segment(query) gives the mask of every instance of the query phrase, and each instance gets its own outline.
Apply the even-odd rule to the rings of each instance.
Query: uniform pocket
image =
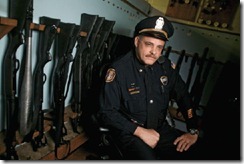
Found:
[[[133,116],[137,118],[144,117],[145,117],[147,111],[146,110],[146,97],[144,93],[144,95],[142,94],[135,94],[133,95],[129,95],[125,100],[125,102],[126,106],[130,113],[133,113]]]

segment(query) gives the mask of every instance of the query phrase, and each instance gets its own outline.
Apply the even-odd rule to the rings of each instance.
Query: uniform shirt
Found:
[[[168,108],[170,92],[174,88],[177,92],[177,99],[181,100],[184,111],[182,111],[185,115],[188,109],[192,108],[192,102],[184,82],[177,72],[177,71],[173,69],[169,60],[165,58],[162,62],[158,61],[150,66],[146,66],[140,63],[133,51],[130,51],[119,60],[115,61],[108,70],[105,79],[104,87],[102,88],[100,100],[100,115],[105,124],[112,127],[129,133],[133,133],[138,125],[143,127],[156,129],[159,121],[165,119],[167,110]],[[193,112],[190,119],[186,117],[187,123],[195,117]],[[195,125],[191,123],[190,128]]]

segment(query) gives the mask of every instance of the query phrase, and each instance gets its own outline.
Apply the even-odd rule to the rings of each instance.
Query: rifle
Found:
[[[7,113],[6,136],[5,138],[6,152],[7,159],[18,159],[13,143],[18,125],[17,121],[18,115],[16,109],[18,105],[16,93],[16,74],[19,68],[19,62],[16,58],[16,52],[20,45],[24,43],[23,31],[28,8],[30,4],[31,0],[25,0],[21,1],[17,0],[10,0],[9,7],[10,5],[9,12],[9,17],[17,20],[17,26],[10,31],[8,35],[9,39],[8,42],[8,46],[5,53],[3,60],[3,101],[3,107]]]
[[[80,34],[81,30],[81,26],[79,25],[75,25],[72,35],[69,41],[69,44],[67,53],[70,54],[70,55],[72,58],[72,61],[74,61],[74,57],[73,59],[72,54],[72,52],[77,42],[77,39]],[[69,74],[69,78],[67,86],[66,93],[64,97],[66,98],[68,93],[71,80],[71,78],[73,74],[73,66],[71,66],[71,70]]]
[[[98,17],[102,19],[102,22],[98,21],[97,22],[100,26],[100,28],[97,28],[96,23],[94,28],[93,29],[92,35],[94,39],[90,41],[93,41],[93,49],[92,46],[84,51],[84,53],[88,53],[85,55],[88,56],[88,63],[85,69],[85,85],[86,83],[83,94],[84,92],[86,102],[85,107],[86,110],[83,110],[83,115],[82,119],[83,127],[88,135],[92,138],[96,136],[96,134],[94,134],[94,128],[91,128],[91,123],[94,123],[94,118],[96,117],[93,117],[94,111],[95,113],[98,108],[98,96],[97,92],[99,92],[100,91],[96,89],[97,86],[98,88],[100,83],[96,81],[97,76],[99,76],[99,73],[96,74],[96,70],[95,69],[93,70],[95,63],[100,55],[103,55],[103,45],[107,39],[114,23],[113,21],[109,21],[104,19],[105,18]],[[92,82],[96,83],[96,84],[97,85],[92,85]],[[93,79],[92,81],[92,77],[93,75]],[[101,54],[99,53],[102,52]]]
[[[69,65],[70,63],[73,59],[71,52],[72,52],[73,44],[74,42],[71,40],[77,37],[73,35],[73,33],[76,25],[71,23],[68,23],[60,22],[59,26],[60,28],[60,32],[55,40],[55,61],[53,80],[53,111],[54,109],[53,122],[54,137],[55,147],[55,154],[57,158],[57,150],[60,145],[61,144],[65,143],[63,139],[63,136],[67,134],[67,130],[65,129],[64,122],[64,118],[65,98],[64,93],[69,70]]]
[[[45,73],[44,72],[44,68],[47,63],[47,62],[51,61],[52,58],[50,52],[51,47],[55,38],[56,34],[58,31],[58,27],[60,20],[61,19],[55,19],[43,16],[44,17],[40,17],[40,24],[45,25],[44,31],[40,32],[39,36],[39,40],[37,54],[37,63],[34,72],[33,76],[34,80],[34,106],[33,125],[32,124],[33,131],[36,130],[39,132],[38,136],[34,138],[32,143],[34,151],[35,151],[40,147],[46,144],[46,138],[44,142],[43,143],[44,129],[43,131],[44,117],[44,113],[42,109],[43,97],[43,86],[46,81],[47,77]]]
[[[195,97],[199,94],[200,94],[201,91],[199,90],[199,86],[201,83],[202,72],[204,67],[205,59],[206,61],[207,54],[209,50],[209,49],[207,46],[204,50],[203,54],[199,62],[199,68],[195,78],[195,80],[191,89],[190,94],[192,97],[194,102],[194,106],[197,107],[198,107],[199,103],[199,100],[196,100],[200,98],[198,97],[195,101]]]
[[[195,65],[198,59],[198,53],[194,53],[193,58],[192,58],[190,66],[188,75],[186,83],[187,88],[189,89],[189,88],[191,81],[193,71],[195,67]]]
[[[170,53],[172,49],[172,47],[170,46],[168,46],[164,55],[166,58],[169,58]]]
[[[91,55],[95,53],[96,46],[95,48],[96,40],[97,36],[102,24],[105,19],[104,17],[97,17],[95,24],[93,27],[89,41],[90,44],[89,45],[84,51],[82,55],[84,63],[83,64],[83,70],[85,70],[89,69],[87,68],[89,63],[91,63],[91,61],[93,57]],[[85,79],[85,86],[88,87],[89,85]],[[84,71],[86,72],[88,71]],[[85,77],[87,77],[86,75]]]
[[[112,33],[111,31],[108,41],[108,46],[106,50],[105,62],[106,61],[108,61],[109,62],[115,58],[115,54],[114,53],[116,48],[118,44],[118,39],[119,41],[118,36],[118,34]]]
[[[33,17],[33,0],[30,4],[29,8],[27,11],[25,29],[25,50],[24,54],[22,58],[21,66],[19,76],[19,125],[19,131],[20,135],[24,137],[24,140],[28,140],[30,136],[28,135],[31,131],[32,130],[33,110],[33,92],[32,87],[33,83],[32,70],[32,32],[31,25]]]
[[[84,81],[83,76],[83,68],[84,58],[82,57],[84,49],[88,48],[89,40],[90,36],[94,25],[96,21],[98,16],[96,15],[92,15],[84,13],[82,13],[81,16],[81,20],[80,24],[81,28],[81,32],[77,39],[76,53],[75,56],[72,66],[73,82],[73,96],[72,111],[79,114],[78,115],[75,119],[72,120],[72,127],[74,132],[78,133],[77,128],[78,125],[80,121],[80,117],[82,112],[82,108],[84,99],[83,88]]]
[[[175,69],[177,72],[180,72],[180,68],[184,57],[185,55],[185,50],[182,50],[176,64]],[[172,94],[170,96],[171,100],[169,101],[171,101],[171,105],[176,101],[177,97],[176,91],[173,91],[169,94]],[[180,102],[177,103],[180,104]]]
[[[199,107],[200,106],[200,102],[203,92],[205,84],[206,84],[207,78],[211,69],[212,65],[214,61],[214,58],[212,57],[210,57],[208,62],[206,66],[206,68],[204,72],[202,77],[202,81],[198,84],[197,90],[195,92],[194,99],[194,103],[196,107]]]
[[[90,52],[89,57],[90,55],[89,63],[86,68],[86,72],[87,96],[94,100],[95,101],[91,102],[90,103],[91,106],[87,107],[89,110],[89,112],[95,112],[90,109],[98,109],[98,99],[91,98],[94,97],[98,97],[99,86],[97,82],[99,82],[99,73],[100,69],[99,67],[103,57],[104,49],[106,45],[106,42],[111,31],[115,23],[115,21],[105,20],[103,21],[98,34],[97,34],[93,50],[91,51]]]
[[[106,25],[101,26],[109,29],[100,29],[105,31],[104,34],[101,34],[102,38],[102,40],[100,40],[101,45],[100,46],[97,50],[97,54],[98,56],[95,64],[95,68],[100,67],[100,65],[104,62],[106,62],[103,60],[109,60],[110,56],[109,52],[112,47],[114,40],[115,42],[116,36],[117,35],[112,35],[112,30],[115,23],[115,21],[110,21],[106,20],[103,23]]]
[[[179,72],[180,72],[180,68],[184,57],[185,57],[185,50],[182,50],[180,54],[180,56],[177,61],[176,68],[175,69]]]
[[[89,106],[87,102],[88,94],[89,94],[90,84],[88,79],[90,79],[91,73],[87,70],[89,70],[91,61],[93,60],[93,56],[95,56],[96,45],[97,45],[96,41],[99,34],[99,31],[101,27],[103,22],[106,19],[103,17],[97,17],[96,21],[93,27],[89,40],[89,46],[84,50],[82,54],[83,60],[82,66],[83,66],[82,70],[83,70],[83,89],[83,93],[84,101],[86,101],[86,103],[84,103],[84,108],[89,109]],[[83,109],[83,113],[85,112]],[[87,109],[86,111],[88,111]]]
[[[115,55],[111,56],[111,51],[113,54],[114,48],[117,46],[118,36],[119,35],[112,33],[111,32],[108,38],[108,40],[105,44],[105,50],[103,54],[104,55],[100,62],[103,65],[100,65],[99,72],[99,78],[100,80],[104,77],[105,73],[107,67],[113,59],[114,59]]]
[[[94,77],[93,74],[96,71],[94,71],[99,64],[102,59],[103,55],[104,45],[105,47],[105,41],[107,41],[109,35],[112,30],[113,27],[116,21],[104,20],[97,36],[96,35],[96,40],[94,46],[94,51],[90,52],[93,54],[88,55],[91,57],[89,61],[89,63],[87,69],[87,83],[86,83],[89,90],[92,86],[92,77]],[[98,74],[95,75],[99,75],[99,72]]]
[[[71,56],[72,56],[72,52],[77,42],[78,36],[82,35],[81,34],[81,26],[79,25],[75,25],[75,27],[73,31],[72,37],[69,42],[68,52],[70,55]],[[68,80],[66,92],[64,97],[66,98],[68,93],[71,81],[72,78],[71,78],[73,75],[73,70],[74,66],[73,68],[74,63],[72,63],[71,69],[69,74],[68,77],[69,75],[69,80]],[[77,128],[78,127],[74,128],[74,124],[72,123],[76,122],[78,116],[77,115],[75,119],[71,118],[70,119],[73,129],[73,131],[78,133]],[[74,58],[72,61],[74,62]],[[83,31],[82,34],[84,34]]]

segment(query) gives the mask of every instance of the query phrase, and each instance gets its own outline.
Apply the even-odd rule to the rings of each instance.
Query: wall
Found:
[[[39,16],[46,16],[60,19],[64,22],[80,24],[81,13],[95,14],[104,17],[109,20],[115,20],[116,22],[113,30],[115,34],[116,33],[122,34],[127,36],[131,36],[133,32],[133,28],[137,22],[146,16],[133,8],[129,6],[120,0],[74,0],[70,1],[64,0],[40,0],[34,0],[33,22],[39,23]],[[44,92],[43,109],[47,109],[50,108],[50,91],[48,90],[49,86],[48,87],[49,82],[47,81],[44,85]],[[8,0],[0,0],[0,17],[8,17]],[[8,38],[6,34],[0,41],[0,61],[2,61],[7,45]],[[36,63],[36,59],[35,54],[37,37],[37,31],[33,31],[33,45],[32,50],[33,54],[32,59],[33,60],[32,65],[34,69]],[[0,104],[1,108],[0,113],[0,130],[2,130],[4,126],[3,122],[6,121],[4,117],[6,111],[2,108],[2,93],[0,98]],[[46,64],[44,71],[47,75],[47,77],[50,77],[50,70],[52,67],[52,60]],[[21,60],[23,52],[23,46],[20,46],[16,54],[17,59]],[[66,100],[66,104],[70,103],[69,102],[70,96],[69,94]],[[2,86],[2,83],[0,80],[0,86]],[[2,91],[2,87],[0,89],[0,94]],[[18,73],[17,78],[18,80]]]
[[[127,4],[120,0],[69,0],[71,1],[63,0],[44,0],[38,1],[34,0],[34,15],[33,22],[38,23],[40,16],[45,16],[62,19],[60,21],[79,24],[81,13],[96,14],[104,17],[109,20],[114,20],[116,21],[113,32],[127,36],[132,36],[135,24],[140,20],[146,16],[142,13],[138,12],[135,8]],[[212,56],[217,61],[224,62],[228,60],[231,60],[235,62],[240,62],[240,35],[237,35],[226,33],[198,28],[177,23],[173,23],[175,29],[175,33],[166,46],[172,46],[173,49],[179,51],[185,49],[187,53],[192,54],[197,52],[201,55],[205,47],[209,47],[208,57]],[[207,85],[207,89],[204,94],[202,103],[206,104],[209,96],[211,93],[212,89],[221,69],[221,64],[216,64],[211,71]],[[43,109],[47,109],[50,108],[50,100],[47,82],[44,85],[44,96]],[[8,17],[8,0],[0,0],[0,16],[4,17]],[[0,61],[2,61],[6,48],[8,39],[6,34],[0,41]],[[35,55],[37,35],[37,31],[33,31],[33,69],[36,62]],[[0,113],[0,130],[4,129],[5,114],[4,109],[1,108]],[[188,63],[183,64],[181,71],[181,73],[186,80],[187,72],[189,67]],[[50,69],[52,65],[52,61],[45,66],[45,72],[49,78],[50,75]],[[18,50],[16,55],[18,59],[21,59],[23,51],[22,45]],[[179,55],[173,53],[170,57],[175,63]],[[70,96],[67,97],[66,104],[69,104]],[[0,104],[2,104],[2,94],[0,95]],[[0,94],[2,91],[2,86],[0,89]],[[197,68],[194,71],[196,74]],[[2,84],[0,80],[0,87]]]

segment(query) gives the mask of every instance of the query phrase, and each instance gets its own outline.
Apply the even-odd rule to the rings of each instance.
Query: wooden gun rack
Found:
[[[16,25],[17,27],[17,21],[16,19],[12,19],[8,18],[0,17],[0,39],[6,34],[12,30]]]
[[[45,113],[44,118],[44,136],[45,136],[47,140],[47,144],[44,146],[37,149],[37,151],[33,151],[33,149],[31,145],[31,143],[22,142],[22,139],[19,134],[17,130],[16,135],[16,144],[15,149],[19,158],[19,160],[49,160],[64,159],[71,153],[83,144],[89,139],[83,130],[83,128],[79,126],[78,129],[78,133],[73,132],[72,127],[69,119],[73,119],[77,117],[77,114],[73,112],[70,106],[69,106],[65,108],[64,119],[64,124],[67,129],[67,135],[63,137],[65,141],[66,141],[70,144],[66,144],[60,145],[60,146],[57,151],[57,158],[55,155],[55,145],[53,140],[50,134],[50,132],[52,128],[52,124],[50,112]],[[1,156],[5,153],[6,149],[4,141],[5,137],[5,132],[0,132],[0,154]],[[33,133],[33,138],[37,136],[38,132]]]

